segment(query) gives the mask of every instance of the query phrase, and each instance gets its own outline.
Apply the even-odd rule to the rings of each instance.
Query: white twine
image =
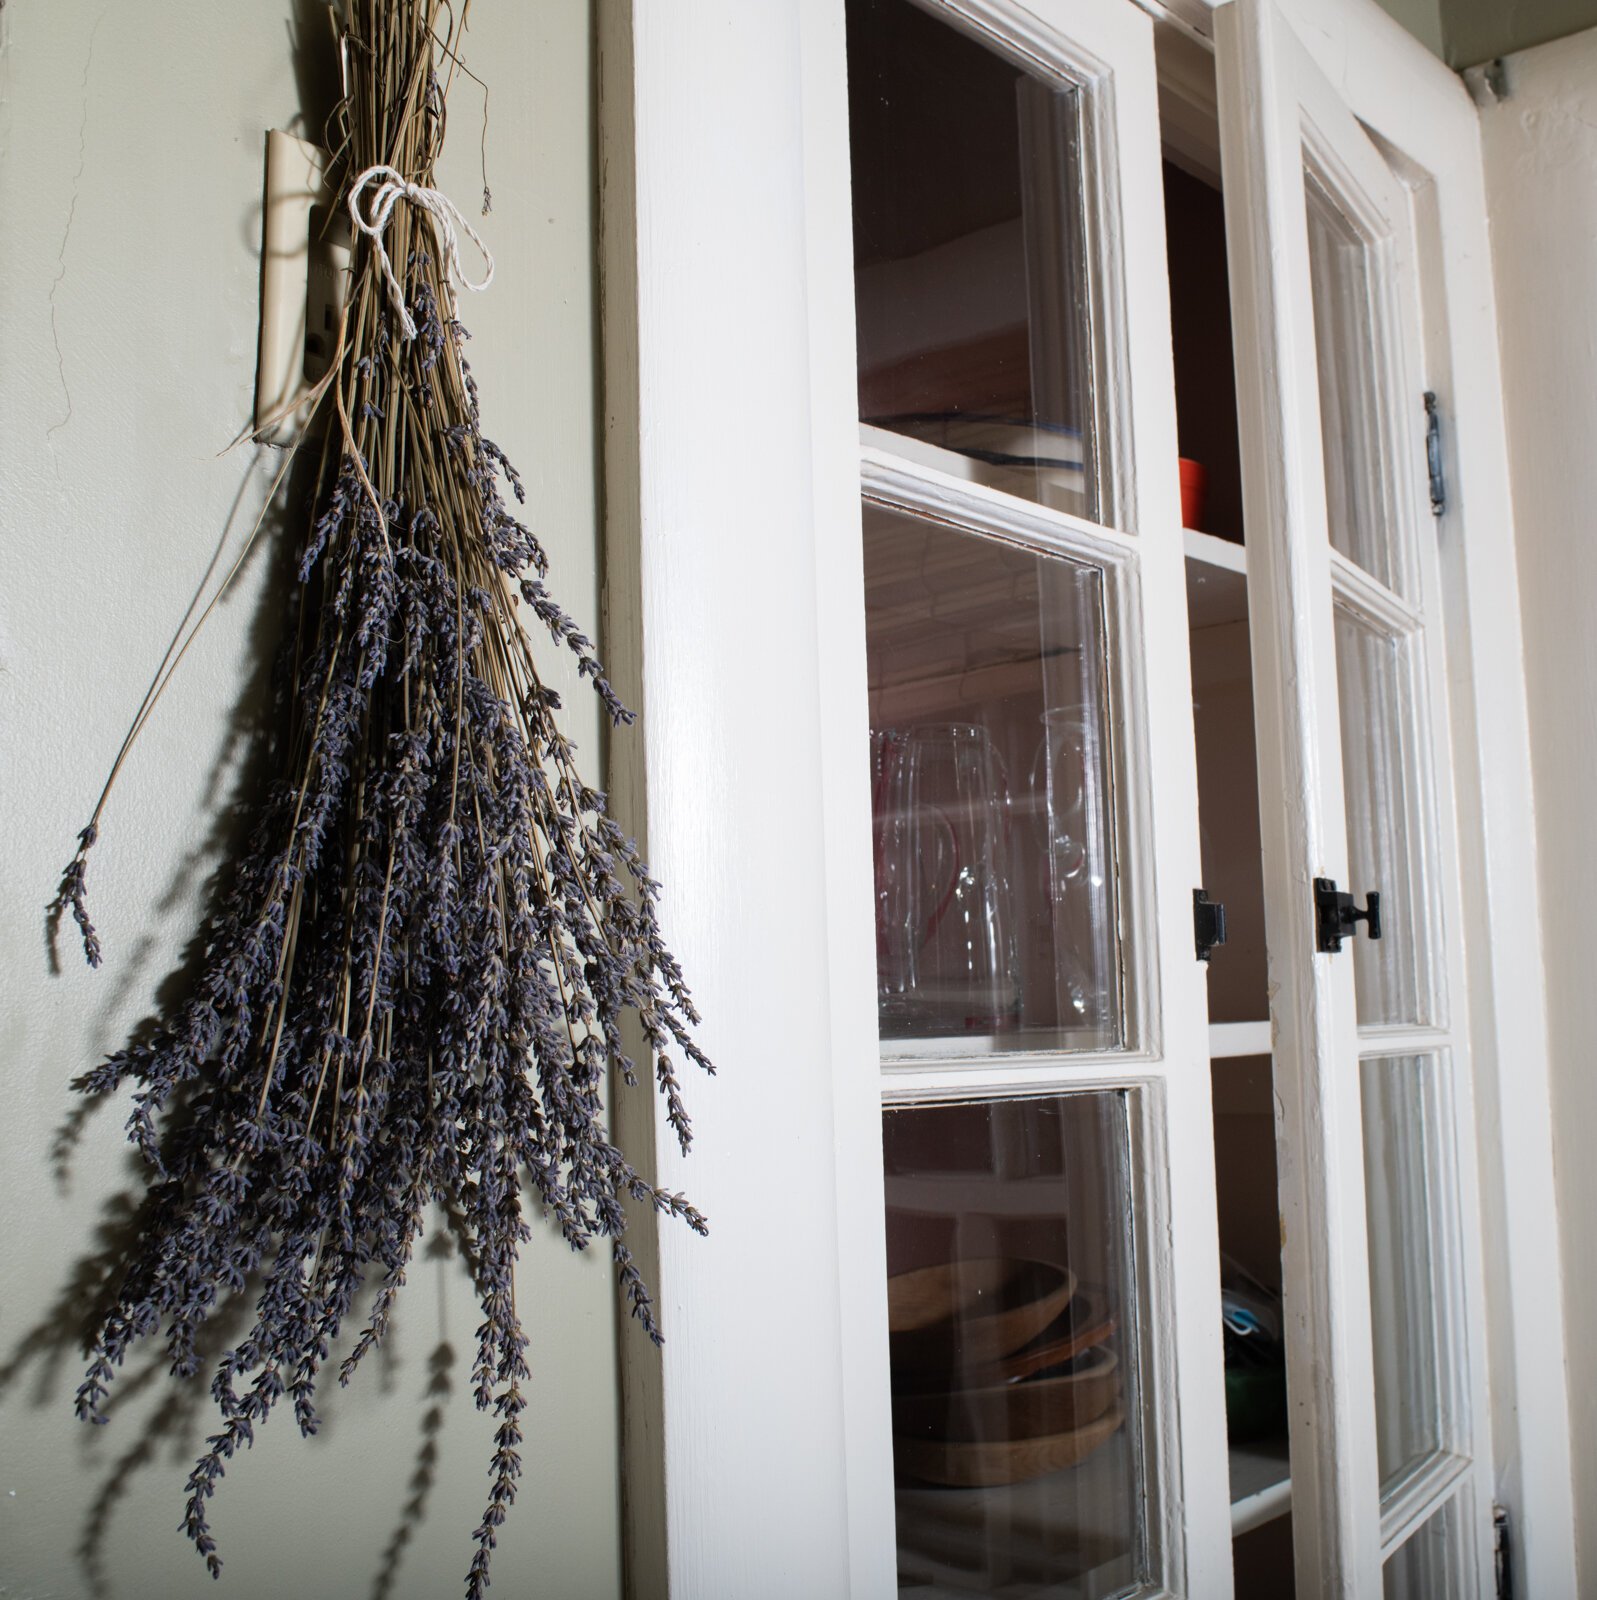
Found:
[[[353,183],[347,200],[354,226],[371,237],[389,294],[406,340],[415,338],[417,330],[387,252],[383,236],[396,204],[402,198],[434,219],[444,244],[449,277],[463,288],[479,293],[493,283],[494,259],[484,242],[456,205],[440,190],[411,183],[392,167],[379,164],[366,169]],[[461,264],[456,224],[474,242],[486,265],[486,274],[479,283],[467,278]],[[363,214],[359,200],[368,186],[380,179],[368,213]]]

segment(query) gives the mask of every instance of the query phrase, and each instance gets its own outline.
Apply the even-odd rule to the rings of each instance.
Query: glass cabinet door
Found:
[[[1132,6],[847,0],[871,812],[893,1458],[899,1592],[931,1596],[1217,1595],[1230,1583],[1203,981],[1190,920],[1199,864],[1151,22]]]
[[[1437,534],[1423,473],[1424,388],[1412,195],[1304,51],[1273,0],[1238,0],[1217,15],[1222,137],[1240,391],[1254,653],[1261,789],[1282,797],[1264,824],[1265,893],[1274,1030],[1292,1438],[1292,1506],[1298,1594],[1479,1594],[1485,1579],[1491,1505],[1457,856],[1453,835]]]
[[[660,1233],[656,1290],[685,1337],[627,1368],[628,1563],[682,1593],[1260,1596],[1339,1595],[1485,1594],[1491,1469],[1470,1074],[1486,1087],[1492,1264],[1512,1290],[1491,1307],[1506,1489],[1538,1518],[1521,1572],[1572,1573],[1556,1298],[1516,1249],[1544,1212],[1545,1048],[1534,1018],[1540,969],[1523,809],[1513,630],[1492,609],[1513,585],[1507,483],[1493,400],[1489,265],[1472,122],[1455,83],[1362,0],[708,0],[690,7],[600,7],[606,171],[607,388],[614,388],[615,631],[650,690],[646,738],[616,770],[662,866],[730,1066],[705,1103],[695,1168],[681,1169],[669,1129],[635,1113],[661,1183],[682,1181],[718,1220],[708,1249]],[[1264,1323],[1246,1303],[1251,1275],[1288,1352],[1251,1385],[1263,1449],[1227,1460],[1227,1361]],[[1431,523],[1421,468],[1426,377],[1453,404],[1472,510]],[[1317,878],[1384,926],[1322,951]],[[1208,970],[1195,956],[1195,889],[1230,902],[1231,939]],[[1367,132],[1308,63],[1278,5],[1372,121]],[[1460,917],[1454,803],[1472,869]],[[750,1287],[774,1263],[786,1299]]]

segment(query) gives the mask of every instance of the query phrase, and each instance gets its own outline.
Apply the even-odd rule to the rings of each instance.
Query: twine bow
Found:
[[[351,186],[347,204],[354,226],[370,237],[405,339],[413,339],[418,331],[385,247],[384,234],[396,204],[402,197],[434,220],[444,244],[449,277],[461,287],[479,293],[494,281],[494,259],[484,242],[453,201],[440,190],[412,183],[391,166],[379,164],[365,169]],[[457,225],[473,242],[486,264],[486,274],[479,283],[468,279],[461,265]],[[360,201],[368,186],[380,179],[368,211],[363,212]]]

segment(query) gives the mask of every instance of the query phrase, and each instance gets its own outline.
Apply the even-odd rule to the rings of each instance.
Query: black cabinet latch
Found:
[[[1341,951],[1343,938],[1354,936],[1358,921],[1366,922],[1366,935],[1373,940],[1381,939],[1380,894],[1374,891],[1368,892],[1365,909],[1359,910],[1352,894],[1340,892],[1334,879],[1316,878],[1314,884],[1317,919],[1317,949],[1323,953],[1335,953]]]
[[[1225,908],[1223,903],[1211,902],[1205,890],[1199,887],[1193,891],[1194,931],[1196,957],[1199,961],[1208,962],[1213,948],[1226,942]]]

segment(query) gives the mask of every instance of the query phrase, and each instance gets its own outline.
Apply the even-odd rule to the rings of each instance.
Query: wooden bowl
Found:
[[[895,1396],[892,1407],[894,1435],[900,1440],[914,1439],[965,1442],[1022,1441],[1063,1434],[1092,1422],[1107,1412],[1120,1398],[1118,1363],[1115,1353],[1101,1346],[1077,1359],[1067,1371],[1055,1376],[1039,1376],[989,1387]]]
[[[1058,1317],[1070,1300],[1076,1285],[1075,1274],[1056,1265],[1016,1257],[970,1258],[896,1275],[888,1280],[890,1351],[894,1368],[936,1373],[993,1362],[1026,1344]]]
[[[965,1367],[958,1375],[958,1383],[965,1388],[989,1387],[1055,1367],[1108,1340],[1117,1329],[1117,1319],[1105,1292],[1079,1287],[1059,1317],[1025,1345],[991,1363]]]
[[[1101,1446],[1122,1426],[1123,1410],[1118,1405],[1086,1424],[1060,1433],[1025,1440],[968,1442],[895,1438],[895,1467],[898,1475],[948,1487],[988,1487],[1022,1482],[1077,1465]]]

